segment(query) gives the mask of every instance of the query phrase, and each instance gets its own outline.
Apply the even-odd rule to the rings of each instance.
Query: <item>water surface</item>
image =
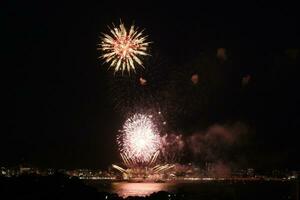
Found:
[[[204,182],[179,182],[157,183],[141,183],[119,182],[106,182],[94,181],[87,184],[97,188],[99,192],[105,192],[116,193],[120,196],[124,197],[133,196],[147,196],[155,192],[164,191],[172,193],[177,193],[184,194],[187,199],[212,198],[219,199],[227,198],[232,199],[244,199],[242,200],[251,199],[296,199],[296,184],[292,182],[271,181],[253,182],[231,182],[227,181],[221,182],[212,181]]]

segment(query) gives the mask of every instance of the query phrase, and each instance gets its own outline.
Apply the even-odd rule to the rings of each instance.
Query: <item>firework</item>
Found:
[[[160,135],[158,133],[157,129],[151,119],[151,116],[140,114],[136,114],[126,120],[120,135],[118,137],[118,142],[121,152],[121,156],[123,160],[125,165],[129,166],[144,165],[150,165],[155,162],[158,155],[161,141]]]
[[[109,28],[111,35],[107,34],[103,34],[103,37],[98,49],[102,51],[103,55],[99,58],[105,59],[103,60],[110,65],[108,68],[113,67],[115,72],[120,71],[124,72],[126,70],[130,74],[131,70],[135,72],[136,68],[136,64],[143,67],[143,63],[140,56],[145,56],[150,55],[147,53],[148,47],[150,42],[147,41],[147,36],[143,36],[143,31],[140,31],[133,25],[130,27],[129,32],[121,21],[119,27]]]

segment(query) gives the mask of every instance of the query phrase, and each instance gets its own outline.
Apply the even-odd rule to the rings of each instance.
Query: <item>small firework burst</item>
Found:
[[[104,59],[104,61],[110,65],[109,68],[114,68],[114,72],[122,71],[123,72],[126,70],[130,75],[130,71],[136,71],[136,64],[143,67],[143,63],[140,57],[150,55],[147,53],[148,47],[150,42],[147,41],[147,36],[143,36],[143,31],[139,31],[133,24],[128,31],[125,26],[121,21],[119,27],[109,28],[111,34],[103,34],[102,40],[100,44],[98,50],[102,50],[102,55],[100,58]]]

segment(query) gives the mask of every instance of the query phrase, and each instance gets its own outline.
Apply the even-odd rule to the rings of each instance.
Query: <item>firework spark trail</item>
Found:
[[[150,42],[147,42],[147,36],[143,36],[143,31],[140,31],[133,25],[130,27],[129,32],[121,21],[119,27],[109,28],[111,35],[107,34],[103,34],[103,37],[98,49],[102,51],[103,54],[100,58],[104,59],[105,62],[110,64],[109,68],[113,67],[115,72],[120,71],[124,72],[126,69],[129,74],[132,69],[135,73],[136,63],[143,67],[143,63],[140,57],[150,55],[146,53]]]
[[[126,164],[134,165],[154,163],[157,157],[161,143],[161,139],[154,124],[149,116],[141,114],[136,114],[131,117],[127,119],[123,127],[123,130],[119,136],[117,140],[119,145],[122,156],[122,158]]]
[[[149,163],[149,167],[150,166],[156,161],[160,151],[157,151],[152,157],[152,158]]]
[[[126,173],[126,170],[121,167],[118,166],[113,164],[112,167],[123,173]]]

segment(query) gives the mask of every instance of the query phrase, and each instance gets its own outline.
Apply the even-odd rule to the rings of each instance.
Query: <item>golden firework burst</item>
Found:
[[[121,21],[119,27],[109,28],[111,34],[107,34],[103,33],[103,36],[100,44],[98,50],[102,51],[102,56],[100,56],[105,62],[109,64],[109,68],[114,68],[114,72],[122,71],[123,73],[125,70],[130,74],[131,71],[136,71],[136,64],[143,67],[142,56],[148,56],[149,54],[147,53],[148,47],[151,42],[147,42],[147,36],[143,36],[143,31],[139,31],[134,25],[131,25],[130,30],[126,30],[125,26]]]

